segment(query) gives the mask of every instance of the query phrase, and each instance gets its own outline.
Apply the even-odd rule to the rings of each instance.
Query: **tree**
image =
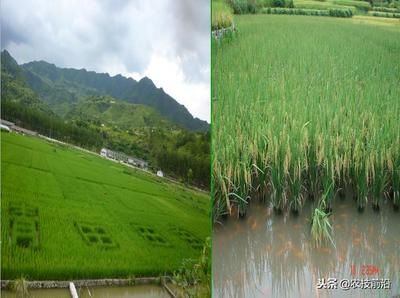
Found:
[[[189,167],[187,174],[188,185],[189,184],[191,184],[193,179],[193,170],[190,168]]]

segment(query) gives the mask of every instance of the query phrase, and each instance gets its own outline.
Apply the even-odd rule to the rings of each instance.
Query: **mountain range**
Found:
[[[12,84],[17,83],[27,90],[25,96],[30,98],[29,104],[34,104],[44,110],[49,110],[61,117],[67,119],[80,118],[96,118],[100,120],[105,118],[113,123],[117,122],[121,125],[145,126],[174,125],[193,131],[206,131],[210,128],[207,122],[193,117],[190,112],[162,89],[155,86],[151,79],[145,77],[138,81],[121,75],[111,76],[106,73],[98,73],[84,69],[62,68],[44,61],[35,61],[19,65],[6,49],[1,52],[2,75],[8,76],[9,87],[6,92],[13,92]],[[13,98],[24,98],[20,93]],[[16,88],[21,93],[21,88]]]

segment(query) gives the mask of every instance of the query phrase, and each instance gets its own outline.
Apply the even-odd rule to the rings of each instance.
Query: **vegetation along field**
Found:
[[[1,235],[2,279],[13,279],[23,276],[29,279],[56,279],[122,277],[150,275],[155,276],[177,270],[185,258],[198,258],[209,231],[209,204],[208,195],[164,180],[101,158],[92,154],[86,153],[61,145],[50,144],[41,139],[2,132],[1,139],[1,155],[2,191],[1,214],[2,220]]]
[[[238,31],[234,38],[222,38],[221,42],[214,42],[212,50],[213,148],[214,218],[238,210],[239,214],[244,215],[251,199],[270,199],[274,208],[278,212],[289,209],[296,213],[300,210],[306,199],[314,199],[318,205],[313,218],[324,218],[326,213],[330,211],[335,197],[353,197],[360,211],[371,204],[376,211],[386,198],[398,209],[400,205],[400,61],[400,25],[394,22],[388,23],[383,26],[347,19],[294,16],[259,15],[235,16],[235,21]],[[312,235],[320,235],[317,227],[313,226]]]

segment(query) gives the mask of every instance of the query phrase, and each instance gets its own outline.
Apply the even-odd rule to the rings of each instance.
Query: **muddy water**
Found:
[[[136,285],[138,286],[126,287],[107,287],[83,288],[77,289],[80,298],[86,298],[90,297],[99,298],[152,298],[168,298],[170,297],[166,291],[161,287],[153,285]],[[68,289],[48,289],[44,290],[31,290],[29,298],[70,298],[71,296]],[[1,298],[12,298],[16,297],[16,294],[8,291],[1,291]]]
[[[309,217],[312,209],[311,205],[306,206],[297,218],[290,214],[277,215],[264,205],[252,205],[245,219],[229,219],[221,225],[214,226],[213,251],[213,297],[395,297],[400,294],[400,212],[395,213],[389,205],[383,206],[378,214],[369,208],[359,215],[353,200],[338,200],[333,207],[334,212],[330,219],[334,229],[333,234],[335,245],[327,245],[316,249],[311,241]],[[346,290],[347,280],[358,279],[378,279],[390,279],[391,289],[376,290],[359,288]],[[335,278],[337,289],[317,289],[319,278]]]

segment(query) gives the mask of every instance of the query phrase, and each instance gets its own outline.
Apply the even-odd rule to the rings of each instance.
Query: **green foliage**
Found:
[[[369,15],[371,15],[377,17],[395,18],[400,18],[400,13],[396,13],[382,12],[373,11],[371,12],[370,10]]]
[[[185,259],[182,263],[181,267],[175,272],[174,271],[173,283],[177,285],[181,290],[180,297],[210,297],[211,293],[211,238],[207,238],[203,247],[202,252],[198,260],[190,259]]]
[[[105,123],[110,126],[126,130],[143,127],[150,127],[177,128],[171,122],[164,118],[157,112],[153,109],[147,106],[140,104],[130,104],[113,98],[108,96],[90,96],[81,100],[76,104],[72,106],[71,110],[67,114],[65,118],[71,120],[89,121],[95,123],[99,126]]]
[[[182,259],[196,257],[200,251],[198,245],[210,234],[208,194],[189,189],[180,184],[172,183],[166,180],[63,145],[52,144],[37,138],[11,134],[1,134],[2,207],[1,212],[2,223],[1,239],[2,279],[18,278],[21,274],[35,280],[52,279],[96,278],[158,275],[160,273],[171,273],[179,268]],[[28,235],[39,242],[37,246],[31,241],[19,242],[13,240],[20,235]],[[15,225],[23,220],[24,225]],[[177,233],[183,229],[186,234]]]
[[[20,102],[16,102],[8,99],[8,95],[4,97],[1,103],[1,117],[17,124],[23,127],[37,132],[43,135],[90,149],[98,150],[104,144],[104,140],[98,129],[84,127],[80,127],[79,124],[67,123],[54,114],[35,109]]]
[[[192,168],[193,174],[192,184],[202,187],[208,187],[210,179],[209,162],[209,134],[200,132],[189,132],[172,123],[153,108],[143,104],[134,104],[107,96],[89,96],[73,102],[66,100],[68,112],[63,112],[63,118],[52,112],[51,108],[59,113],[59,107],[50,102],[46,105],[26,83],[23,76],[24,71],[7,52],[3,50],[2,57],[2,93],[1,114],[2,118],[12,121],[25,128],[36,131],[43,135],[80,146],[98,152],[103,146],[107,148],[145,159],[149,162],[153,170],[161,167],[167,175],[187,181],[187,171]],[[43,72],[48,76],[47,80],[61,80],[59,71],[55,66],[44,63],[35,64],[34,71]],[[187,146],[177,146],[184,138],[180,139],[183,135],[191,138]],[[159,157],[163,153],[174,157],[172,162]],[[152,82],[148,79],[142,79],[143,84],[152,86]],[[65,75],[69,78],[74,72],[66,69]],[[90,83],[85,81],[86,72],[80,72],[84,83]],[[175,163],[183,160],[187,161],[182,163]],[[46,94],[52,98],[52,93]]]
[[[333,19],[328,21],[316,18],[259,15],[255,16],[237,16],[237,24],[241,31],[240,37],[235,42],[212,48],[213,143],[218,145],[214,147],[212,168],[214,220],[218,215],[231,212],[232,205],[247,206],[241,201],[253,199],[270,200],[277,211],[291,208],[298,211],[307,197],[323,204],[322,209],[329,210],[338,190],[345,189],[353,192],[360,207],[365,207],[369,197],[380,194],[374,201],[381,202],[386,194],[394,201],[399,189],[400,151],[400,124],[397,120],[400,113],[400,86],[398,82],[399,65],[397,55],[400,48],[399,27],[373,26]],[[364,40],[369,40],[370,44],[366,45]]]
[[[126,78],[120,75],[111,77],[107,74],[101,74],[90,71],[73,69],[59,68],[52,64],[42,61],[37,61],[24,64],[19,67],[9,54],[4,51],[2,53],[2,61],[9,61],[13,60],[15,63],[4,63],[5,69],[11,73],[16,72],[20,73],[19,77],[24,79],[29,87],[38,95],[55,111],[61,116],[64,116],[69,110],[73,104],[83,97],[94,95],[107,95],[130,103],[139,104],[143,104],[153,108],[170,121],[184,128],[194,131],[205,131],[209,129],[208,123],[192,116],[187,109],[170,96],[164,92],[162,88],[157,88],[149,78],[145,77],[137,82],[130,78]]]
[[[360,10],[364,11],[368,11],[371,7],[370,3],[365,1],[353,0],[333,0],[332,3],[334,4],[348,6],[353,6]]]
[[[332,227],[330,223],[329,222],[329,218],[330,214],[326,213],[322,210],[318,208],[315,208],[312,217],[311,231],[311,235],[314,241],[316,246],[319,247],[321,246],[328,241],[334,246],[335,246],[332,236]]]
[[[400,12],[400,10],[396,8],[380,7],[374,7],[370,10],[373,11],[380,12],[395,13]]]
[[[233,22],[233,18],[232,11],[231,7],[229,6],[227,2],[221,0],[219,1],[214,0],[211,2],[212,8],[212,30],[215,30],[232,26]]]
[[[257,1],[253,0],[229,0],[229,2],[233,10],[234,14],[252,14],[256,13],[257,9]]]
[[[21,277],[12,281],[10,287],[11,291],[15,292],[16,297],[19,298],[24,298],[29,297],[28,284],[27,280],[23,277]]]
[[[283,0],[273,0],[272,2],[272,6],[275,7],[285,7],[285,1]]]
[[[261,10],[262,13],[271,14],[276,14],[297,15],[319,16],[345,17],[352,17],[353,15],[352,11],[349,9],[332,9],[324,10],[308,9],[286,8],[265,8]]]
[[[295,0],[294,3],[295,8],[314,9],[322,10],[335,9],[344,9],[351,10],[353,13],[356,12],[356,8],[354,6],[350,6],[334,4],[334,3],[330,1],[320,2],[322,1],[302,0]]]
[[[177,141],[174,146],[161,148],[157,152],[156,159],[157,165],[168,173],[182,178],[189,183],[192,182],[197,185],[207,188],[210,183],[210,169],[209,136],[205,134],[203,135],[198,135],[182,132],[176,137]]]

